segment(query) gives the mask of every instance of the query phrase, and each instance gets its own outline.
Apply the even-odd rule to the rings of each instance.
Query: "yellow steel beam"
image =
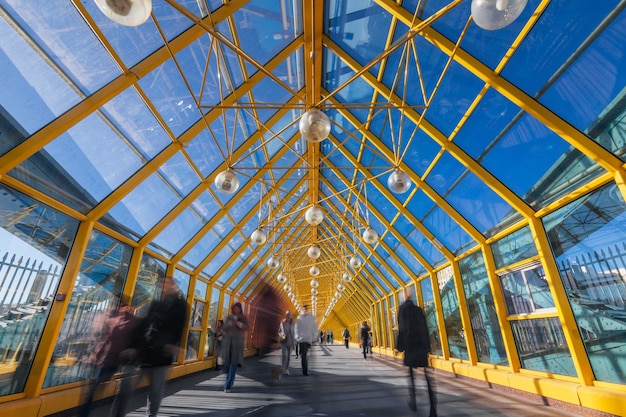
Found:
[[[458,301],[458,307],[463,330],[464,330],[464,340],[467,349],[469,361],[472,365],[477,365],[478,359],[472,325],[469,313],[466,296],[458,261],[454,260],[452,263],[453,274],[452,279],[454,283]]]

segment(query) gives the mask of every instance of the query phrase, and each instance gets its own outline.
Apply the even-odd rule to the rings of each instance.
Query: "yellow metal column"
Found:
[[[71,251],[67,259],[51,309],[37,349],[25,388],[26,397],[36,397],[40,395],[43,383],[56,343],[70,300],[75,282],[80,271],[80,267],[93,229],[93,222],[86,221],[80,223]]]
[[[530,229],[537,247],[540,259],[546,273],[546,278],[550,288],[563,330],[573,361],[576,372],[579,380],[582,385],[591,385],[594,379],[592,369],[578,329],[576,321],[572,311],[559,273],[557,264],[552,254],[546,232],[540,219],[534,218],[530,222]]]
[[[453,274],[453,278],[455,285],[456,292],[458,300],[458,306],[462,323],[466,346],[468,351],[468,357],[471,364],[473,365],[477,364],[478,359],[474,337],[466,298],[458,261],[452,261]]]

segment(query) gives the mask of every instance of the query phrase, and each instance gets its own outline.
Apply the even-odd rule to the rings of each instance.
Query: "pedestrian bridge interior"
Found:
[[[282,313],[309,305],[321,329],[339,335],[344,327],[355,333],[363,320],[372,327],[375,353],[393,359],[397,311],[407,286],[428,317],[432,365],[437,370],[597,412],[622,416],[626,407],[626,116],[626,0],[523,0],[135,0],[129,14],[113,0],[0,1],[0,415],[45,416],[78,406],[77,392],[87,383],[90,365],[86,360],[104,317],[126,297],[138,316],[160,295],[164,277],[173,276],[187,299],[187,320],[172,378],[192,374],[215,366],[214,327],[233,302],[240,301],[250,321],[247,354],[271,347]]]

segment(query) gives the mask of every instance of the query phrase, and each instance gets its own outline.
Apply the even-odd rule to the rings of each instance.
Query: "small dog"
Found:
[[[282,382],[282,378],[284,371],[282,366],[276,366],[271,368],[271,374],[272,382],[276,383],[280,383]]]

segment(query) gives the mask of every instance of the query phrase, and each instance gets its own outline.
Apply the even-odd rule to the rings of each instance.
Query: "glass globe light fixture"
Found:
[[[250,237],[251,242],[256,245],[263,245],[267,240],[267,234],[260,229],[255,229],[252,233]]]
[[[317,259],[321,254],[321,250],[319,246],[317,245],[313,245],[308,248],[307,253],[308,257],[312,259]]]
[[[267,266],[271,269],[276,269],[279,267],[280,263],[278,259],[276,257],[272,256],[267,260]]]
[[[239,186],[239,179],[231,170],[227,170],[222,172],[217,175],[214,182],[216,187],[219,192],[226,194],[233,194],[238,190]]]
[[[342,275],[342,280],[347,283],[348,282],[352,281],[352,275],[347,272],[344,272]]]
[[[339,298],[342,296],[341,292],[337,291],[334,295],[334,297],[338,299]]]
[[[280,283],[285,283],[287,281],[287,277],[284,273],[280,273],[277,277],[277,281]]]
[[[301,134],[307,141],[314,142],[320,142],[326,138],[327,138],[330,132],[330,121],[327,115],[323,112],[317,109],[311,109],[304,113],[299,122],[299,129]]]
[[[320,268],[315,265],[310,268],[309,272],[311,276],[318,276],[320,273]]]
[[[349,262],[352,267],[355,268],[355,269],[360,267],[361,266],[361,262],[360,258],[355,255],[350,258]]]
[[[364,231],[362,235],[362,238],[364,242],[371,245],[372,244],[376,243],[378,239],[378,235],[376,231],[372,228],[368,226]]]
[[[337,290],[341,292],[345,290],[345,285],[343,283],[339,283],[337,286]]]
[[[292,289],[291,285],[287,283],[288,284],[285,284],[283,288],[285,292],[290,292]]]
[[[388,178],[387,183],[389,190],[395,194],[402,194],[406,192],[410,189],[411,185],[411,181],[409,175],[403,171],[398,169],[395,169]]]
[[[507,26],[515,20],[523,12],[528,0],[472,0],[471,7],[471,14],[474,21],[480,28],[487,30],[495,30],[503,28]]]
[[[293,299],[295,295],[294,293],[290,291],[289,293],[288,291],[288,297],[292,299]]]
[[[314,302],[318,301],[317,300],[317,296],[316,295],[312,295],[311,297],[311,301]]]
[[[305,220],[308,224],[312,226],[316,226],[320,224],[324,219],[324,215],[321,209],[315,205],[313,205],[307,209],[305,213]]]
[[[319,284],[318,280],[314,278],[310,282],[311,287],[313,288],[317,288],[319,285]]]
[[[117,23],[126,26],[138,26],[145,22],[150,16],[152,9],[152,0],[119,0],[115,1],[109,0],[94,0],[97,6],[108,18]]]
[[[317,288],[312,288],[311,290],[311,294],[313,295],[317,295],[319,291]]]

